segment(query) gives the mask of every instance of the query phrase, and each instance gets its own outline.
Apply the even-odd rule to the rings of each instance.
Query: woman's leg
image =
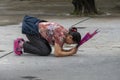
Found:
[[[32,54],[36,54],[42,56],[48,56],[51,52],[51,48],[48,42],[46,41],[48,40],[46,40],[39,35],[26,35],[29,41],[30,42],[25,42],[23,45],[24,52],[31,53]]]

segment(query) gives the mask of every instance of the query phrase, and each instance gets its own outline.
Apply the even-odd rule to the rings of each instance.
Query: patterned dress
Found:
[[[61,46],[63,46],[64,42],[64,39],[66,35],[68,32],[64,27],[59,24],[52,22],[41,22],[41,24],[40,22],[38,26],[40,34],[51,44],[54,45],[54,43],[57,43]]]

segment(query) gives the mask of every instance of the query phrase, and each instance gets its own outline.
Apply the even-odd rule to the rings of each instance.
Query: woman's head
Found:
[[[69,29],[69,32],[67,36],[66,37],[66,43],[69,44],[76,44],[74,43],[79,44],[80,40],[81,40],[81,36],[79,32],[77,32],[77,28],[73,27]]]

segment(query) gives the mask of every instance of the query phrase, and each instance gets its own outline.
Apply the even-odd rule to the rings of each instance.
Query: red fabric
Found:
[[[39,24],[38,28],[39,26],[39,31],[42,36],[51,44],[54,45],[55,42],[59,44],[61,47],[64,43],[64,39],[66,35],[68,32],[62,25],[56,23],[50,22],[43,22],[39,23]]]

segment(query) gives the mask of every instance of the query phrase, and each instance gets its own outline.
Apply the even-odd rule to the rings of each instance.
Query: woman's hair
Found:
[[[72,35],[73,39],[73,41],[77,43],[78,45],[81,40],[81,35],[78,31],[77,33],[77,28],[75,27],[71,27],[69,30],[69,34]]]

